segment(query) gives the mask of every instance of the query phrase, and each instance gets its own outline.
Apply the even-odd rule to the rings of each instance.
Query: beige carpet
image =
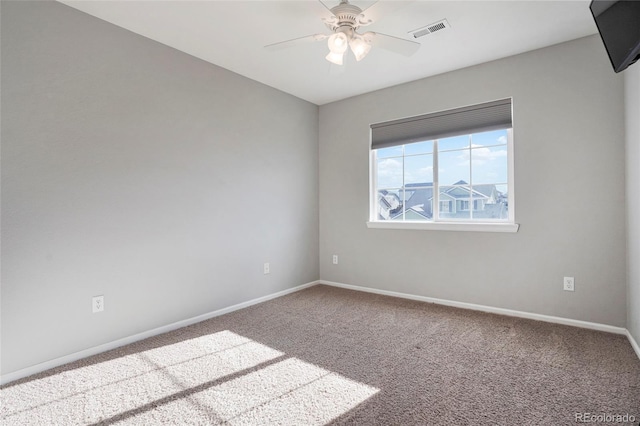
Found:
[[[1,391],[0,423],[4,425],[157,424],[309,425],[313,424],[418,425],[562,425],[576,424],[576,414],[590,420],[622,420],[635,417],[635,426],[640,422],[640,363],[626,338],[622,336],[339,289],[321,285],[58,368],[4,386]]]

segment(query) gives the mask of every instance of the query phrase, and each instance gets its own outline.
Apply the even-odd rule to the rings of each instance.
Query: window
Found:
[[[511,98],[479,105],[372,125],[371,174],[371,200],[370,227],[427,229],[480,230],[515,232],[513,193],[513,143],[511,119]]]

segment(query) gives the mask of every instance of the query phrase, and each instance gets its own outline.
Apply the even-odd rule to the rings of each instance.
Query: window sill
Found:
[[[382,221],[367,221],[367,228],[384,229],[417,230],[459,231],[484,232],[498,232],[513,233],[517,232],[519,228],[519,224],[515,223],[466,223],[444,222],[414,222],[404,221],[406,222],[390,221],[386,222]]]

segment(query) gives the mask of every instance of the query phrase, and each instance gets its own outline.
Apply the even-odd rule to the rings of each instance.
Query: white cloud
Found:
[[[460,161],[457,165],[464,166],[468,166],[470,159],[470,155],[472,155],[473,159],[474,166],[480,166],[485,164],[490,161],[493,161],[499,158],[503,158],[507,156],[507,152],[506,148],[498,150],[493,149],[493,151],[489,148],[485,148],[480,145],[472,144],[472,154],[470,150],[461,151],[461,153],[458,157]]]
[[[402,161],[390,158],[392,159],[385,159],[378,162],[377,172],[378,186],[381,187],[398,187],[402,185]]]
[[[428,167],[423,167],[413,170],[405,169],[405,183],[428,183],[433,181],[433,166],[426,166]]]
[[[379,162],[377,172],[378,186],[386,188],[401,187],[403,183],[403,164],[401,160],[395,159],[384,159]],[[404,178],[405,182],[412,183],[433,182],[433,168],[431,165],[426,167],[415,168],[412,170],[404,168]]]

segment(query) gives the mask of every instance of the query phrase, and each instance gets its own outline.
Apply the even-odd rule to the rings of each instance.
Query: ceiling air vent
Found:
[[[417,29],[409,32],[413,35],[414,38],[418,38],[436,32],[441,31],[445,29],[451,28],[451,27],[447,20],[445,19],[439,21]]]

